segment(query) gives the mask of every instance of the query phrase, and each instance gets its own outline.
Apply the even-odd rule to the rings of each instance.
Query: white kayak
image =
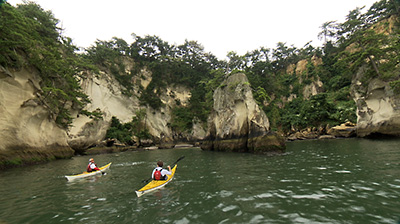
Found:
[[[112,163],[110,161],[110,163],[104,166],[99,168],[100,170],[101,171],[88,172],[84,172],[80,174],[68,176],[64,176],[66,177],[68,181],[70,181],[87,177],[96,175],[101,174],[106,170],[108,170]]]

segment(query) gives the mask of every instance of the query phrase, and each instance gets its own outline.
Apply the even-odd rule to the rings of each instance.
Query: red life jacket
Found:
[[[89,163],[87,167],[87,172],[90,172],[99,170],[97,167],[97,164],[95,164],[96,168],[93,169],[90,167],[92,163]]]
[[[161,173],[161,170],[163,169],[158,170],[156,169],[154,173],[154,179],[157,180],[163,180],[164,179]]]

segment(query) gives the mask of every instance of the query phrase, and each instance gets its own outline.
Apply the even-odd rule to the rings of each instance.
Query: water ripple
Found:
[[[143,161],[139,161],[141,162],[127,162],[114,164],[111,166],[116,167],[123,167],[130,166],[134,166],[146,163]]]
[[[292,197],[296,199],[314,199],[319,200],[323,199],[327,197],[327,195],[323,194],[311,194],[307,195],[293,195]]]
[[[381,141],[367,141],[355,139],[347,141],[313,141],[288,144],[289,154],[273,157],[258,155],[209,152],[191,149],[147,151],[134,153],[126,152],[124,156],[102,155],[96,156],[96,161],[103,163],[110,161],[114,164],[107,176],[79,181],[72,184],[59,177],[66,173],[71,173],[82,168],[82,164],[86,164],[87,157],[76,157],[71,160],[63,160],[41,166],[17,169],[12,171],[0,172],[0,201],[0,223],[134,223],[318,223],[397,223],[400,218],[400,168],[396,165],[400,159],[400,153],[397,149],[399,141],[389,147]],[[137,198],[134,191],[143,186],[142,180],[151,172],[152,167],[151,162],[161,158],[167,161],[174,161],[183,153],[187,159],[180,161],[175,179],[164,188]]]

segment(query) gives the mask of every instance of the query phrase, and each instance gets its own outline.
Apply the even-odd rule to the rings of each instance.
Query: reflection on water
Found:
[[[277,156],[268,156],[234,153],[206,152],[196,149],[175,149],[99,155],[95,157],[97,164],[102,165],[113,162],[110,170],[104,176],[95,176],[69,183],[63,176],[82,172],[86,167],[88,157],[83,156],[30,167],[18,168],[0,172],[0,223],[244,223],[397,223],[400,219],[400,140],[383,140],[345,139],[343,140],[303,141],[288,143],[287,153]],[[138,198],[134,192],[145,184],[141,181],[149,178],[156,162],[161,159],[168,165],[182,155],[186,157],[178,163],[175,179],[164,188]]]

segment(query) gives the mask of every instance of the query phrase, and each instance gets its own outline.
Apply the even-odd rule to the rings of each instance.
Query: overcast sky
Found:
[[[72,38],[75,45],[82,47],[88,47],[94,43],[96,39],[109,41],[114,36],[125,40],[129,44],[133,42],[132,33],[143,37],[147,35],[155,35],[171,44],[183,44],[185,40],[194,40],[204,46],[206,52],[210,52],[220,59],[225,59],[228,51],[234,51],[241,55],[262,46],[275,49],[277,42],[285,42],[289,45],[293,45],[299,48],[303,47],[307,42],[312,41],[312,46],[322,46],[317,34],[321,31],[320,26],[325,22],[336,20],[342,23],[350,11],[358,7],[366,6],[367,10],[376,0],[239,0],[128,0],[35,0],[43,9],[52,11],[55,17],[60,20],[60,25],[65,29],[64,35]],[[6,0],[12,5],[21,4],[23,0]]]

